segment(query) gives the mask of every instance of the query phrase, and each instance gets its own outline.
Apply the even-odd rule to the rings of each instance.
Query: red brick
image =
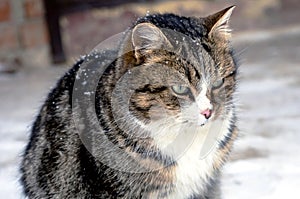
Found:
[[[24,9],[25,15],[27,18],[31,18],[40,17],[42,16],[44,12],[43,9],[43,4],[42,0],[25,0],[24,3]]]
[[[21,25],[20,30],[20,37],[22,45],[25,48],[33,48],[38,46],[42,46],[48,43],[48,36],[45,25],[43,21],[36,21],[32,22],[28,22]]]
[[[14,26],[8,25],[10,26],[2,26],[0,29],[1,36],[0,37],[0,51],[7,50],[16,49],[18,46],[17,30],[16,29]]]
[[[0,3],[0,22],[8,21],[10,20],[11,12],[11,8],[9,0],[1,0]]]

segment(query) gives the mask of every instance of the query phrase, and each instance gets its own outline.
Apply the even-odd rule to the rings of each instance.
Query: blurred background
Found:
[[[189,0],[181,1],[155,0],[112,0],[108,1],[100,0],[0,0],[0,198],[22,198],[21,189],[18,183],[18,167],[20,156],[29,136],[30,126],[46,96],[57,80],[79,57],[91,51],[96,45],[114,34],[122,32],[139,17],[149,13],[160,13],[169,12],[189,16],[205,16],[231,5],[237,5],[230,22],[233,32],[232,41],[240,61],[240,82],[238,91],[240,137],[235,146],[230,162],[225,166],[222,186],[224,198],[230,199],[263,198],[295,198],[300,195],[300,131],[300,11],[300,0],[263,0],[251,1],[247,0],[231,1],[212,0],[200,1]]]
[[[0,30],[1,34],[0,43],[0,70],[6,72],[17,70],[21,67],[48,67],[53,64],[70,63],[77,59],[79,55],[84,55],[96,46],[96,44],[114,34],[124,31],[133,21],[147,13],[156,13],[173,12],[181,15],[192,16],[204,16],[230,5],[238,5],[231,22],[232,27],[236,33],[261,29],[282,28],[299,22],[299,9],[300,5],[298,0],[271,0],[249,1],[245,0],[233,1],[220,1],[216,0],[196,1],[140,0],[113,0],[109,1],[99,0],[0,0]]]

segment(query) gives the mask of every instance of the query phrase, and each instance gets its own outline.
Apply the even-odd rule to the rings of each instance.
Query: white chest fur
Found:
[[[225,121],[220,121],[209,123],[202,127],[188,126],[181,127],[180,129],[169,128],[160,133],[155,139],[162,152],[167,155],[171,156],[176,160],[177,164],[175,171],[175,180],[174,182],[175,188],[173,193],[166,198],[173,199],[181,199],[188,198],[193,195],[203,191],[208,180],[208,177],[213,175],[213,165],[218,155],[217,152],[217,141],[223,138],[228,132],[228,127],[230,123],[230,119]]]
[[[207,181],[207,177],[212,175],[213,169],[212,165],[214,160],[216,145],[205,146],[207,137],[207,134],[203,132],[197,132],[199,133],[193,136],[191,141],[191,137],[187,135],[183,136],[180,140],[183,142],[189,141],[191,142],[184,151],[180,155],[178,151],[173,154],[177,156],[177,166],[175,172],[175,190],[169,198],[179,199],[187,198],[193,194],[201,192],[204,188]],[[209,154],[204,154],[203,151],[208,150],[204,148],[209,146]],[[174,143],[174,148],[180,144],[178,143]],[[208,129],[203,129],[204,131],[208,131]],[[177,150],[175,148],[173,152]]]

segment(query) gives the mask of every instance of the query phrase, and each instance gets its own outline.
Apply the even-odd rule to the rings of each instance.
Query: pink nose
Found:
[[[207,109],[201,112],[201,114],[207,119],[209,119],[211,117],[212,111],[213,110]]]

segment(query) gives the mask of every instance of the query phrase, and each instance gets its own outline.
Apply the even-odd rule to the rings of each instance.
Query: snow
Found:
[[[251,60],[246,60],[241,69],[242,75],[239,89],[240,103],[240,124],[241,134],[239,139],[236,143],[232,156],[233,160],[225,166],[223,178],[223,194],[225,199],[254,198],[263,199],[296,198],[300,193],[300,157],[299,153],[300,149],[300,128],[299,124],[300,118],[300,84],[299,80],[300,70],[299,66],[300,60],[298,48],[299,44],[299,34],[287,37],[284,35],[262,42],[256,47],[252,46],[243,56],[247,59],[251,58]],[[258,54],[265,51],[263,55]]]
[[[238,95],[239,99],[239,127],[241,131],[240,136],[235,145],[230,162],[224,168],[222,183],[223,199],[246,199],[251,198],[264,199],[297,198],[300,194],[300,124],[300,66],[300,51],[299,46],[300,32],[283,33],[265,38],[261,37],[257,43],[254,39],[243,43],[242,38],[234,44],[242,52],[241,56],[242,62]],[[0,166],[0,198],[10,199],[23,198],[18,180],[19,176],[18,167],[21,155],[29,135],[30,126],[49,90],[50,86],[54,86],[57,79],[67,69],[51,67],[51,68],[21,71],[17,74],[9,75],[0,74]]]
[[[0,74],[0,137],[0,198],[11,199],[22,198],[21,190],[22,190],[18,180],[20,176],[19,172],[19,165],[24,147],[26,146],[27,138],[29,136],[30,126],[42,103],[45,98],[47,93],[54,84],[59,76],[66,70],[64,69],[51,68],[51,70],[47,69],[41,69],[35,70],[29,69],[26,71],[21,71],[17,74]]]

